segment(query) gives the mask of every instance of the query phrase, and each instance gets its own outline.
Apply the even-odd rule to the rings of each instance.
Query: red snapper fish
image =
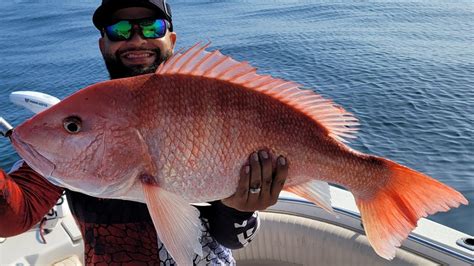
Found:
[[[459,192],[423,174],[386,159],[357,152],[344,144],[345,139],[354,137],[358,123],[356,118],[344,109],[310,90],[301,89],[299,84],[259,74],[247,62],[238,62],[216,51],[206,52],[207,45],[197,44],[182,54],[178,53],[157,69],[156,73],[102,82],[80,90],[56,105],[26,121],[15,129],[11,137],[14,147],[31,167],[59,186],[96,197],[131,200],[146,203],[160,239],[176,262],[181,265],[190,265],[195,254],[201,254],[199,212],[188,203],[213,201],[229,197],[236,191],[240,169],[252,151],[266,148],[289,159],[288,179],[283,188],[304,198],[332,212],[328,182],[338,184],[348,189],[354,196],[361,215],[367,237],[375,252],[386,259],[392,259],[398,246],[416,226],[421,217],[469,203]]]

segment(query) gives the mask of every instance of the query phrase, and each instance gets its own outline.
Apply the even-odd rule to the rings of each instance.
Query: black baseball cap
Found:
[[[102,0],[102,4],[97,8],[94,14],[92,19],[94,24],[97,29],[102,30],[107,24],[110,20],[110,16],[116,11],[120,9],[131,7],[143,7],[148,8],[157,12],[158,16],[163,18],[167,20],[170,24],[170,29],[172,32],[172,22],[171,9],[169,4],[164,0]]]

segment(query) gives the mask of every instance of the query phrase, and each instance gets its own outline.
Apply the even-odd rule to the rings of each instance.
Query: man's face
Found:
[[[134,29],[131,39],[124,41],[112,41],[105,35],[99,39],[99,46],[111,79],[135,76],[142,74],[153,73],[162,62],[166,60],[172,55],[176,39],[176,34],[167,30],[165,37],[154,39],[145,39],[139,34],[139,30]],[[153,17],[156,14],[150,9],[138,7],[119,9],[113,14],[113,18],[118,19],[137,19]]]

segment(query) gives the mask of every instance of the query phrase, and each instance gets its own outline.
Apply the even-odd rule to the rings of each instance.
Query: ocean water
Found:
[[[423,172],[457,189],[472,203],[474,199],[474,1],[278,1],[258,0],[236,1],[170,0],[173,9],[175,30],[178,34],[178,48],[186,48],[198,41],[212,41],[212,47],[239,60],[245,60],[259,68],[259,72],[298,82],[333,100],[355,114],[361,122],[361,130],[350,146],[360,151],[386,157]],[[12,91],[25,90],[41,91],[62,98],[81,88],[108,78],[97,44],[99,33],[92,25],[91,16],[100,1],[44,0],[1,0],[0,8],[0,115],[16,126],[30,116],[29,112],[9,102],[8,96]],[[448,212],[434,215],[428,218],[474,236],[474,208],[472,204]],[[5,138],[0,141],[0,167],[7,170],[19,158]]]

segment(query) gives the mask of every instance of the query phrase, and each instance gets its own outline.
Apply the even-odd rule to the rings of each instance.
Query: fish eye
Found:
[[[64,128],[67,132],[72,134],[76,134],[80,132],[82,127],[82,121],[79,117],[73,116],[72,116],[64,119],[63,124]]]

